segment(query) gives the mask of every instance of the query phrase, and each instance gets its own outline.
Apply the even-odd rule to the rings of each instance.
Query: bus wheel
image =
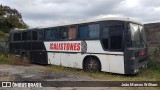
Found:
[[[89,57],[87,58],[86,59],[86,60],[84,64],[86,64],[84,66],[85,70],[92,71],[100,71],[101,69],[101,65],[98,59],[94,57]]]

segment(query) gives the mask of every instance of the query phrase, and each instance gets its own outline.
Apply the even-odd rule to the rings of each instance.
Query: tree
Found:
[[[6,33],[8,33],[11,29],[18,28],[25,29],[23,28],[28,28],[28,25],[25,23],[24,22],[21,15],[16,9],[12,9],[8,6],[6,6],[0,5],[0,30]]]

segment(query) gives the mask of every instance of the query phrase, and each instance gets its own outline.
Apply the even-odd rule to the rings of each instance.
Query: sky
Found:
[[[61,24],[70,23],[78,21],[80,21],[88,19],[95,19],[109,17],[123,17],[132,18],[140,21],[143,23],[149,23],[160,22],[160,0],[155,0],[157,1],[151,0],[0,0],[0,4],[9,6],[18,10],[22,15],[24,22],[32,28],[37,27],[41,27],[54,25]]]

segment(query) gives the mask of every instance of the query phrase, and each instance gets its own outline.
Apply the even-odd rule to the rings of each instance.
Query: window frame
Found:
[[[101,23],[100,22],[102,21],[97,21],[99,22],[92,22],[79,24],[77,26],[77,40],[100,40],[101,38]],[[93,25],[94,24],[99,24],[99,36],[96,38],[89,38],[89,25]],[[88,27],[88,38],[80,38],[79,35],[79,27],[84,25],[87,25]]]
[[[111,30],[108,30],[108,48],[106,49],[104,45],[102,40],[103,38],[103,28],[109,27],[110,26],[105,26],[101,28],[101,32],[99,33],[101,33],[100,40],[102,47],[104,51],[109,51],[109,47],[110,43],[109,45],[110,40],[109,37],[110,39],[109,31]]]
[[[104,51],[113,51],[120,52],[124,51],[124,35],[125,27],[125,23],[123,24],[122,22],[121,24],[109,25],[108,25],[101,27],[101,31],[100,34],[101,32],[100,36],[100,40],[102,47]],[[110,30],[109,28],[108,39],[108,49],[105,48],[102,41],[103,37],[102,38],[103,32],[103,27],[113,27],[114,26],[122,26],[123,29],[122,34],[121,48],[119,49],[111,49],[111,37]]]
[[[23,31],[22,34],[22,41],[27,41],[32,41],[32,31],[30,30],[25,30],[27,31]],[[27,33],[30,33],[30,39],[27,39]],[[26,33],[26,39],[24,40],[23,37],[24,36],[23,33]]]
[[[31,40],[33,41],[43,41],[44,39],[44,30],[43,29],[39,29],[39,30],[36,29],[31,31],[32,35]],[[38,39],[38,32],[42,32],[43,34],[42,35],[42,39]],[[37,36],[36,39],[37,40],[33,39],[33,32],[36,32]]]
[[[122,35],[121,48],[119,49],[111,49],[111,33],[109,29],[109,50],[112,51],[123,51],[123,47],[124,39],[124,30],[125,32],[124,28],[125,29],[124,25],[116,24],[118,25],[112,25],[115,26],[121,26],[123,28],[122,31]]]
[[[62,26],[58,27],[58,33],[59,37],[58,40],[60,41],[64,41],[69,40],[68,37],[68,33],[69,29],[68,26]],[[67,34],[66,32],[66,38],[64,40],[62,37],[62,32],[60,31],[65,30],[66,30]],[[67,28],[65,29],[60,29],[62,28]]]
[[[54,27],[50,28],[45,28],[43,33],[43,37],[44,41],[58,41],[60,37],[59,36],[59,28],[57,27]],[[53,32],[53,30],[57,31],[58,34],[58,38],[56,39],[46,39],[46,32],[49,31],[50,31],[50,35],[52,30]]]
[[[11,35],[13,35],[12,39],[13,37],[12,41],[17,42],[21,41],[22,39],[22,33],[20,32],[15,32]],[[15,34],[20,34],[20,40],[15,40]]]
[[[75,40],[78,38],[78,29],[77,25],[72,25],[68,26],[68,39],[69,40],[72,40],[70,41]],[[75,27],[75,35],[76,35],[74,39],[72,37],[71,39],[69,38],[70,36],[70,32],[69,34],[70,29],[69,28],[73,28],[71,27]]]

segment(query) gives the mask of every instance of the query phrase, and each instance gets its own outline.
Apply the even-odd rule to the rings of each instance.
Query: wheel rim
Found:
[[[98,70],[98,64],[96,60],[92,58],[90,58],[90,60],[88,62],[88,69],[91,70]]]

